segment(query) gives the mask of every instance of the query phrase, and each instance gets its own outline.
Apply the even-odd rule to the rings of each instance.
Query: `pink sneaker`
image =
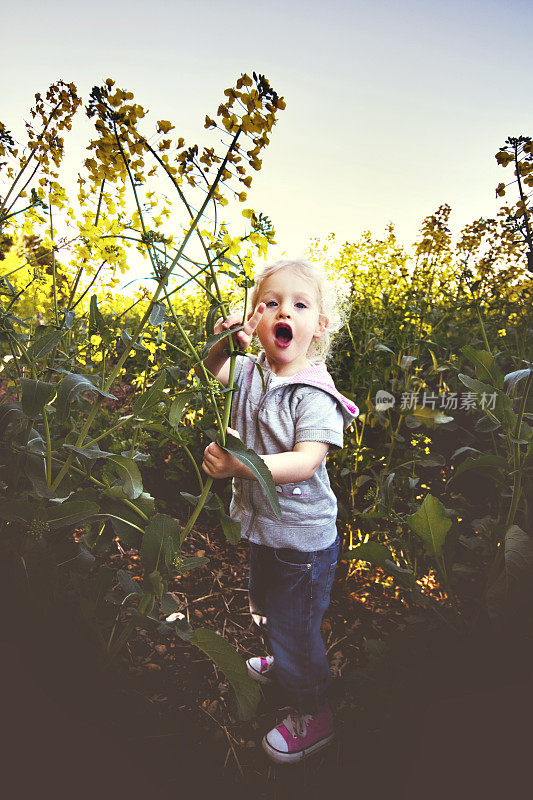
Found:
[[[303,759],[330,743],[334,737],[332,712],[330,708],[325,708],[316,715],[306,714],[291,714],[265,736],[262,741],[263,749],[272,760],[278,763],[292,763]]]
[[[263,684],[269,684],[273,682],[272,677],[268,677],[268,674],[272,668],[274,663],[274,656],[267,656],[265,657],[252,657],[246,661],[247,669],[250,676],[255,680]]]

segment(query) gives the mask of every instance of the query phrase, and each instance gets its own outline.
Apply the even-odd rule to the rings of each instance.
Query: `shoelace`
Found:
[[[295,738],[298,736],[304,737],[306,735],[307,727],[312,719],[313,718],[311,714],[289,714],[283,721],[283,723],[291,735]]]

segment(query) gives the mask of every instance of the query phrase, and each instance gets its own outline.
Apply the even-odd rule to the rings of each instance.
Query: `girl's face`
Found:
[[[313,339],[321,337],[327,326],[327,319],[319,311],[317,291],[312,281],[291,268],[282,268],[262,281],[255,306],[262,302],[267,305],[256,330],[258,336],[272,370],[277,375],[290,376],[309,366],[307,352]]]

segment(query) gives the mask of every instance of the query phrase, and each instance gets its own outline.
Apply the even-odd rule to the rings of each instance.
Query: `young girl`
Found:
[[[266,385],[264,390],[259,370],[248,356],[237,355],[233,381],[238,390],[234,395],[230,431],[263,458],[273,477],[282,511],[281,521],[275,517],[260,483],[244,464],[213,442],[205,448],[202,469],[213,478],[233,477],[233,493],[229,514],[241,521],[241,536],[249,541],[250,572],[249,581],[250,611],[265,633],[271,655],[247,660],[249,675],[264,684],[276,678],[295,711],[263,737],[263,747],[271,759],[282,764],[298,761],[329,743],[333,737],[333,720],[326,696],[331,678],[320,626],[329,601],[339,550],[339,539],[336,528],[337,500],[331,489],[325,462],[329,447],[343,448],[343,432],[358,414],[358,408],[337,391],[324,362],[329,348],[331,332],[340,321],[325,275],[314,265],[298,261],[280,261],[265,269],[257,278],[250,296],[251,309],[243,330],[233,334],[235,344],[246,350],[255,332],[263,348],[256,360],[263,370]],[[228,384],[230,365],[225,337],[212,348],[204,364],[224,385]],[[216,334],[239,325],[242,318],[233,313],[215,326]]]

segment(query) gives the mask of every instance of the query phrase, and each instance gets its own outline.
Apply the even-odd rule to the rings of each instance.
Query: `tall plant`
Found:
[[[242,661],[224,639],[208,629],[193,630],[184,622],[169,588],[170,579],[206,561],[186,555],[182,546],[205,504],[216,510],[229,541],[238,541],[239,532],[211,491],[212,478],[204,479],[182,435],[181,419],[188,403],[199,398],[215,417],[217,440],[254,469],[279,512],[272,479],[262,460],[226,434],[230,413],[235,350],[229,332],[225,334],[232,357],[229,386],[224,392],[202,362],[212,344],[215,316],[228,313],[221,289],[229,284],[245,294],[251,282],[251,260],[254,249],[264,254],[274,233],[269,219],[248,209],[243,212],[250,224],[246,234],[231,238],[219,212],[231,197],[243,202],[252,180],[249,169],[258,170],[277,114],[285,105],[263,75],[242,75],[233,88],[227,89],[216,120],[206,117],[205,128],[215,130],[219,143],[212,147],[187,146],[182,138],[173,139],[171,122],[158,120],[156,136],[140,129],[146,111],[110,79],[93,89],[85,110],[97,129],[78,184],[77,210],[58,180],[64,147],[62,135],[81,103],[73,84],[56,83],[44,98],[37,94],[26,147],[21,150],[5,127],[0,126],[0,155],[7,185],[0,202],[0,233],[8,244],[16,222],[28,234],[39,230],[45,247],[52,253],[50,314],[46,320],[18,316],[17,305],[30,286],[16,291],[9,274],[3,274],[0,336],[6,350],[2,368],[19,400],[0,405],[0,456],[3,491],[0,515],[6,522],[8,546],[31,580],[45,552],[52,567],[92,565],[88,580],[72,579],[83,598],[83,610],[111,660],[118,653],[140,620],[193,642],[215,660],[236,688],[241,717],[249,715],[259,696],[248,678]],[[201,489],[186,525],[157,510],[157,502],[144,491],[140,466],[146,455],[136,449],[141,429],[147,425],[170,436],[189,460]],[[153,286],[133,327],[124,327],[121,313],[104,320],[96,289],[105,271],[111,284],[126,267],[130,247],[135,247],[148,261]],[[142,587],[124,573],[118,575],[130,617],[123,626],[118,618],[108,638],[97,625],[97,611],[114,578],[104,566],[94,566],[95,554],[115,537],[139,549],[144,570]],[[92,431],[104,399],[113,399],[113,387],[130,358],[157,351],[157,359],[147,358],[131,415],[116,418],[104,431]],[[174,299],[193,283],[210,302],[203,342],[192,339],[185,320],[176,312]],[[58,294],[57,253],[61,247],[62,263],[68,262],[68,297]],[[129,448],[118,453],[113,447],[113,432],[129,433]],[[177,203],[162,199],[161,181],[166,181]],[[178,334],[180,366],[167,342]],[[200,370],[204,382],[198,387],[189,379],[195,366]],[[75,542],[72,529],[89,529]],[[163,233],[163,218],[174,233]],[[181,226],[177,205],[185,214]]]

